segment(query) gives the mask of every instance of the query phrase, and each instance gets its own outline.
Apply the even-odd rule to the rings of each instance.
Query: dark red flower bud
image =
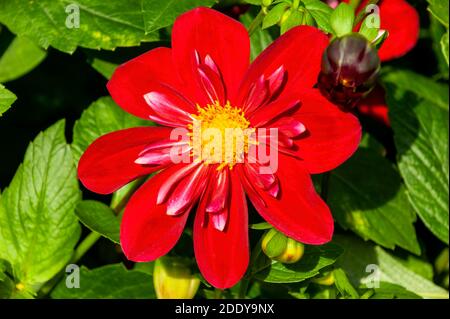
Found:
[[[333,40],[329,45],[323,54],[321,70],[319,77],[319,89],[329,100],[347,110],[355,106],[360,99],[366,96],[372,90],[375,85],[380,66],[380,60],[376,50],[364,36],[354,33]]]

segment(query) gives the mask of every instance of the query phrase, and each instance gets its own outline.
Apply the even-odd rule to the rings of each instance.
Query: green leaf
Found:
[[[128,270],[121,264],[113,264],[90,270],[83,266],[80,270],[80,288],[67,288],[65,280],[62,280],[55,288],[50,296],[55,299],[134,299],[146,299],[155,298],[152,276],[142,271]]]
[[[332,29],[333,29],[336,36],[339,37],[352,32],[354,19],[354,11],[353,7],[348,4],[344,3],[340,3],[335,10],[331,13],[330,20],[330,24]]]
[[[434,105],[438,106],[448,111],[449,107],[449,99],[448,86],[431,80],[429,78],[407,70],[384,69],[383,72],[382,81],[387,84],[391,84],[391,87],[397,88],[400,92],[407,91],[414,92],[414,95],[421,99],[432,101]]]
[[[266,48],[273,42],[274,38],[269,32],[268,30],[264,30],[257,28],[250,37],[251,50],[250,55],[252,61]],[[247,28],[254,19],[254,14],[246,13],[240,17],[241,21]]]
[[[352,236],[335,235],[332,243],[336,243],[343,248],[345,252],[336,263],[336,266],[341,267],[345,272],[352,283],[356,287],[363,285],[367,285],[368,282],[375,283],[379,280],[399,285],[412,292],[424,298],[448,298],[448,291],[438,286],[407,268],[395,258],[380,247],[368,242],[364,242],[356,237]]]
[[[214,0],[171,0],[167,1],[153,0],[112,0],[108,1],[98,0],[47,0],[31,1],[24,5],[22,0],[0,1],[0,22],[4,24],[14,33],[20,36],[26,36],[43,48],[53,47],[65,52],[72,53],[79,46],[87,48],[112,50],[118,47],[138,46],[141,42],[156,41],[162,37],[158,30],[171,25],[179,14],[198,6],[210,6],[214,4]],[[79,16],[79,24],[75,23]]]
[[[87,227],[91,230],[96,232],[109,239],[116,243],[120,243],[120,224],[119,220],[112,209],[108,206],[100,202],[92,200],[85,200],[78,203],[75,212],[80,221]]]
[[[8,299],[12,298],[13,292],[15,288],[14,282],[8,277],[6,276],[2,278],[0,278],[0,300],[3,299]]]
[[[288,12],[289,12],[289,14],[287,18],[281,24],[280,32],[283,34],[289,30],[294,27],[302,24],[303,20],[304,13],[297,10],[291,8]]]
[[[442,24],[448,28],[449,26],[449,1],[447,0],[427,0],[429,4],[428,9]]]
[[[397,71],[388,73],[383,79],[387,90],[387,102],[389,106],[389,115],[394,133],[394,139],[397,150],[398,164],[402,176],[406,184],[408,196],[413,207],[428,228],[443,242],[448,243],[449,235],[449,208],[448,204],[449,192],[449,153],[448,144],[449,136],[448,87],[440,85],[410,72]],[[419,89],[419,84],[424,86]]]
[[[433,280],[434,273],[433,272],[433,266],[427,261],[422,258],[407,254],[409,255],[403,256],[395,256],[397,261],[404,265],[406,267],[410,270],[423,277],[431,281]]]
[[[164,1],[158,0],[142,0],[142,10],[145,23],[145,32],[150,33],[167,26],[171,25],[178,16],[183,13],[199,6],[210,7],[217,1],[213,0],[168,0]]]
[[[447,32],[442,36],[440,44],[441,44],[442,53],[447,63],[448,66],[449,64],[449,32],[447,29]]]
[[[145,34],[145,17],[142,8],[153,1],[149,0],[132,0],[128,1],[116,0],[105,1],[101,0],[47,0],[31,1],[24,5],[22,0],[0,1],[0,21],[8,27],[15,34],[28,37],[40,46],[46,49],[50,46],[67,53],[73,53],[78,46],[95,49],[106,49],[111,50],[121,46],[138,46],[141,42],[159,40],[159,33]],[[79,26],[75,25],[77,15],[79,19]]]
[[[64,121],[59,121],[44,132],[39,134],[27,149],[24,160],[18,169],[10,185],[4,191],[0,199],[0,258],[4,259],[10,263],[14,277],[28,289],[35,289],[58,273],[69,260],[73,253],[73,249],[80,235],[80,228],[74,213],[75,207],[80,198],[76,171],[70,147],[66,143],[64,135]]]
[[[18,78],[30,71],[43,61],[46,56],[46,51],[39,47],[27,38],[19,37],[15,37],[4,52],[0,59],[0,82],[7,82]]]
[[[422,299],[420,296],[410,291],[399,285],[394,284],[386,282],[380,282],[380,287],[373,289],[374,293],[371,297],[371,299]]]
[[[155,262],[153,261],[149,262],[138,262],[134,264],[133,270],[140,271],[148,274],[152,276],[153,276],[154,266]]]
[[[360,148],[348,161],[331,173],[329,182],[328,201],[334,216],[340,225],[345,229],[350,229],[366,240],[370,239],[385,247],[393,249],[398,246],[417,254],[421,252],[413,225],[416,218],[414,212],[409,203],[399,175],[390,162],[373,150]]]
[[[1,84],[0,85],[0,116],[5,112],[7,111],[17,98],[13,93],[8,90]]]
[[[13,279],[4,273],[2,277],[2,260],[0,260],[0,300],[3,299],[33,299],[35,294],[31,291],[25,290],[19,290],[16,285]]]
[[[434,264],[435,264],[436,273],[439,274],[443,273],[444,272],[448,272],[449,270],[449,249],[448,247],[443,249],[436,259]]]
[[[333,30],[330,24],[330,20],[332,12],[333,12],[332,8],[325,3],[319,0],[301,0],[308,12],[311,14],[315,21],[318,28],[327,33],[333,33]]]
[[[6,261],[5,261],[1,259],[0,260],[0,282],[4,280],[7,276],[6,274],[7,268]]]
[[[332,244],[327,244],[320,246],[305,246],[304,256],[297,263],[291,264],[285,264],[274,261],[271,263],[266,264],[265,268],[257,270],[256,271],[255,277],[266,282],[277,283],[290,283],[299,282],[315,276],[324,268],[333,264],[337,258],[341,255],[342,250],[339,246]],[[261,253],[260,258],[267,258]]]
[[[127,113],[114,103],[110,97],[102,97],[90,105],[87,110],[84,111],[80,119],[74,124],[72,149],[74,154],[75,161],[77,162],[86,149],[94,140],[103,135],[118,130],[133,127],[151,125],[152,122],[141,119]]]
[[[429,29],[430,35],[432,42],[432,48],[437,60],[437,64],[440,77],[444,79],[448,79],[449,71],[449,66],[442,50],[441,42],[443,38],[447,31],[447,30],[434,16],[430,16],[430,24]]]
[[[347,276],[344,271],[340,268],[336,268],[338,269],[333,270],[333,274],[335,281],[335,283],[336,287],[342,296],[346,298],[348,297],[353,299],[357,299],[359,298],[359,294],[350,282]]]
[[[287,9],[289,7],[289,3],[281,2],[276,5],[271,9],[269,10],[267,14],[264,18],[262,24],[262,29],[265,29],[274,25],[278,23],[281,19],[284,13]]]

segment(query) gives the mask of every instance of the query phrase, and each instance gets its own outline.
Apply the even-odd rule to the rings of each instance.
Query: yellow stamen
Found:
[[[228,166],[231,170],[235,164],[243,161],[243,156],[248,153],[250,144],[257,144],[254,140],[254,135],[255,129],[249,128],[250,123],[246,118],[244,112],[239,108],[232,106],[229,101],[223,106],[217,101],[212,104],[208,104],[202,108],[197,103],[197,108],[198,114],[193,114],[194,121],[186,127],[190,130],[191,144],[193,150],[192,154],[194,158],[202,160],[206,165],[213,164],[219,164],[216,170],[220,170]]]

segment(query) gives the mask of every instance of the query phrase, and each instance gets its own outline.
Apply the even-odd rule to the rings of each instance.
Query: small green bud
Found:
[[[265,7],[269,7],[272,3],[274,1],[270,0],[262,0],[262,6]]]
[[[153,276],[154,287],[158,299],[191,299],[195,296],[200,284],[200,280],[196,276],[192,275],[188,262],[184,258],[170,257],[161,257],[155,261]]]
[[[276,260],[283,263],[294,263],[300,260],[304,253],[304,245],[288,237],[287,241],[287,245],[285,251],[280,255],[274,258]]]
[[[300,260],[303,255],[304,251],[304,245],[286,236],[274,229],[270,229],[264,236],[261,245],[263,252],[270,258],[283,263],[294,263]]]
[[[334,275],[332,271],[330,271],[323,276],[316,278],[312,279],[312,283],[313,282],[320,285],[329,286],[333,285],[335,281]]]

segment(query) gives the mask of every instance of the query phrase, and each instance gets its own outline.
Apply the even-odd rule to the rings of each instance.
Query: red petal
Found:
[[[213,184],[214,186],[214,192],[211,192],[211,196],[208,199],[208,203],[206,207],[206,211],[210,213],[217,213],[221,211],[225,208],[227,202],[229,190],[229,183],[230,185],[229,176],[229,172],[227,169],[223,169],[223,170],[215,172],[215,179]]]
[[[189,164],[181,168],[176,172],[173,174],[165,181],[161,184],[158,194],[157,201],[158,204],[164,203],[173,190],[176,185],[186,176],[191,173],[193,169],[197,166],[201,164],[193,162]]]
[[[258,79],[262,74],[266,78],[273,74],[278,68],[283,67],[287,77],[287,82],[281,93],[282,97],[287,92],[294,92],[303,88],[312,88],[317,81],[318,75],[320,70],[321,58],[324,51],[329,42],[327,36],[316,28],[307,26],[299,26],[291,29],[276,40],[255,59],[245,76],[239,90],[239,98],[236,105],[241,105],[248,94],[250,88]]]
[[[264,76],[260,76],[255,83],[252,84],[249,90],[247,97],[243,103],[238,105],[242,105],[244,112],[250,115],[259,107],[269,98],[269,84],[266,80]]]
[[[173,59],[179,72],[180,77],[191,92],[197,92],[195,98],[194,102],[204,105],[207,101],[197,82],[191,80],[197,78],[196,61],[196,52],[202,57],[211,56],[207,59],[214,61],[218,68],[224,80],[229,99],[232,101],[241,80],[249,64],[249,53],[250,47],[248,34],[244,26],[240,23],[214,10],[203,8],[197,8],[179,16],[175,22],[172,32],[172,37]]]
[[[275,101],[265,105],[262,107],[257,109],[254,114],[253,114],[248,118],[254,127],[258,127],[262,126],[273,119],[282,115],[287,112],[292,110],[300,105],[300,101],[295,98],[288,97],[283,99],[276,99]]]
[[[327,242],[331,239],[333,232],[333,219],[327,205],[322,200],[316,192],[308,172],[299,160],[279,154],[279,167],[276,173],[279,180],[280,187],[277,199],[259,188],[255,188],[258,193],[265,202],[266,207],[258,204],[260,202],[255,202],[251,192],[247,193],[261,216],[276,228],[288,236],[300,242],[307,244],[322,244]]]
[[[207,175],[209,172],[209,168],[203,165],[200,165],[189,175],[183,178],[175,188],[173,192],[170,196],[167,203],[167,215],[178,215],[182,213],[187,209],[190,209],[196,202],[198,198],[204,190],[206,186],[208,180]]]
[[[84,153],[79,162],[78,169],[78,176],[85,187],[97,193],[104,194],[112,193],[124,185],[140,176],[149,174],[161,168],[161,166],[144,166],[134,163],[141,152],[150,144],[157,141],[168,138],[170,134],[170,129],[159,127],[141,127],[122,130],[104,135],[93,142]]]
[[[285,78],[285,71],[284,66],[281,66],[273,72],[272,75],[269,76],[267,80],[269,81],[269,87],[270,95],[273,96],[277,94],[282,85]]]
[[[194,106],[189,102],[180,96],[176,92],[169,88],[161,86],[160,90],[148,92],[149,93],[144,94],[144,98],[147,104],[159,118],[177,124],[175,127],[184,126],[192,122],[191,114],[195,112]]]
[[[306,127],[306,131],[300,137],[295,140],[298,148],[297,155],[302,159],[305,166],[311,174],[315,174],[325,172],[334,169],[350,157],[356,150],[359,144],[361,136],[361,127],[359,121],[353,114],[344,112],[330,102],[325,98],[316,90],[306,90],[298,95],[302,105],[292,116],[302,123]]]
[[[301,135],[306,130],[305,126],[299,121],[291,117],[287,116],[285,116],[271,123],[269,126],[278,128],[279,132],[282,133],[288,137],[292,138]]]
[[[387,30],[390,34],[379,50],[380,60],[385,61],[403,56],[415,46],[418,40],[420,28],[419,21],[419,15],[415,8],[410,5],[406,0],[382,0],[380,5],[380,11],[381,29]]]
[[[215,72],[212,68],[206,65],[201,65],[197,68],[200,84],[207,95],[209,99],[209,103],[213,103],[218,100],[221,104],[225,103],[225,88],[223,87],[223,83],[220,75]]]
[[[107,85],[107,87],[114,101],[126,111],[134,115],[149,120],[149,116],[155,114],[145,101],[144,95],[150,92],[155,91],[167,90],[167,86],[180,93],[185,92],[178,80],[177,74],[172,62],[172,54],[171,49],[160,47],[152,50],[133,59],[118,67]],[[188,107],[185,111],[189,111]]]
[[[224,210],[218,213],[213,213],[208,216],[210,218],[212,226],[217,230],[222,231],[225,229],[228,218],[228,211],[229,210],[225,209]]]
[[[271,189],[274,184],[277,183],[277,179],[275,174],[260,174],[260,166],[262,166],[258,163],[247,163],[244,167],[244,171],[248,180],[254,185],[264,190],[268,190]]]
[[[388,108],[387,104],[385,100],[385,94],[384,90],[381,86],[377,86],[369,95],[369,96],[361,101],[358,105],[358,110],[360,114],[367,116],[379,121],[388,126],[390,126],[390,122],[388,116]]]
[[[168,253],[176,243],[181,235],[188,217],[188,213],[176,216],[170,216],[165,213],[167,208],[165,204],[160,205],[156,204],[157,195],[161,184],[181,167],[177,165],[169,168],[154,176],[148,181],[132,196],[125,209],[122,221],[120,238],[122,248],[126,257],[130,260],[138,262],[144,262],[154,260]]]
[[[194,223],[194,246],[196,259],[200,270],[202,274],[209,283],[216,287],[221,289],[228,288],[236,284],[243,276],[247,268],[249,260],[248,224],[247,207],[243,190],[235,171],[231,171],[231,197],[229,202],[228,219],[224,231],[216,230],[209,217],[212,215],[206,212],[207,199],[206,195],[200,203]]]

